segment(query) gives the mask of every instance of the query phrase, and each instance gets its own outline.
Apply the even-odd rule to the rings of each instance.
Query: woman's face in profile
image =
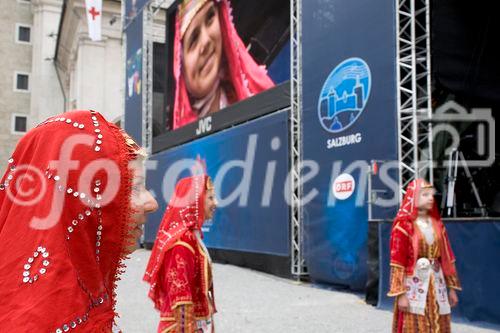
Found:
[[[131,161],[129,167],[133,176],[131,194],[131,207],[133,212],[131,218],[132,225],[129,231],[129,240],[127,248],[127,253],[132,253],[136,248],[136,243],[140,238],[143,232],[143,227],[146,222],[146,215],[155,211],[158,209],[158,204],[150,192],[146,189],[145,184],[143,161],[140,158],[135,160]]]
[[[222,39],[219,18],[219,14],[216,6],[212,1],[208,1],[194,17],[184,35],[182,44],[183,73],[187,88],[191,96],[195,98],[201,98],[207,95],[212,89],[218,77],[220,70],[222,54]]]
[[[213,218],[218,203],[216,198],[215,197],[215,192],[213,188],[209,188],[211,189],[207,189],[207,191],[205,195],[204,204],[204,215],[206,220],[209,220]]]

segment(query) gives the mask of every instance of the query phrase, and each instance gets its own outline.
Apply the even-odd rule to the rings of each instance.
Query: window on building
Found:
[[[27,131],[27,116],[25,115],[13,114],[12,117],[12,133],[15,134],[26,133]]]
[[[29,91],[29,74],[27,73],[22,73],[16,72],[15,75],[15,83],[14,90],[16,91],[20,91],[25,92]]]
[[[16,42],[21,43],[31,43],[31,27],[26,25],[18,24],[16,24]]]

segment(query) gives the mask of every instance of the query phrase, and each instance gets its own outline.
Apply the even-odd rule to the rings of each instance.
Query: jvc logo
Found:
[[[212,124],[211,126],[212,119],[211,117],[207,117],[200,120],[199,121],[199,125],[196,131],[196,135],[200,135],[211,131],[212,129]]]

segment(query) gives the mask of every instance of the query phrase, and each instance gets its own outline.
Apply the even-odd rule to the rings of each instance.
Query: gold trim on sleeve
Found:
[[[174,332],[173,330],[176,328],[177,324],[175,322],[173,325],[169,327],[162,331],[161,332],[161,333],[165,333]]]
[[[406,230],[404,230],[401,226],[397,225],[396,224],[395,229],[400,231],[409,238],[410,237]]]
[[[176,241],[178,242],[174,243],[172,247],[173,247],[177,245],[185,247],[190,250],[194,255],[195,253],[195,251],[193,247],[189,244],[185,242],[181,241]]]

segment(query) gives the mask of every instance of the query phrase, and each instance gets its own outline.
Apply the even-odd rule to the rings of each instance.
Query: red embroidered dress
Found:
[[[206,324],[211,324],[211,318],[216,311],[213,296],[213,290],[211,264],[209,256],[201,240],[201,227],[204,221],[204,201],[207,185],[210,183],[206,175],[185,178],[179,181],[160,225],[158,233],[146,271],[144,278],[151,286],[148,294],[161,314],[158,332],[195,332],[197,325]]]
[[[122,269],[122,262],[129,241],[130,217],[131,172],[128,167],[129,161],[135,158],[120,129],[105,120],[99,113],[92,111],[72,111],[50,118],[30,131],[20,140],[9,162],[7,170],[0,182],[0,332],[38,332],[42,333],[83,332],[111,332],[115,315],[115,284]]]
[[[417,223],[418,212],[417,201],[421,187],[430,186],[422,179],[418,179],[409,183],[403,202],[393,223],[390,242],[391,271],[389,296],[398,296],[405,293],[410,300],[410,312],[399,311],[396,297],[394,311],[393,332],[416,332],[441,333],[450,332],[450,320],[449,307],[446,288],[461,289],[454,264],[455,260],[445,228],[435,203],[429,214],[430,220],[429,227],[433,237],[433,241],[429,243]],[[427,272],[424,268],[420,269],[420,264],[427,261],[431,264]],[[420,274],[421,270],[425,274]]]

